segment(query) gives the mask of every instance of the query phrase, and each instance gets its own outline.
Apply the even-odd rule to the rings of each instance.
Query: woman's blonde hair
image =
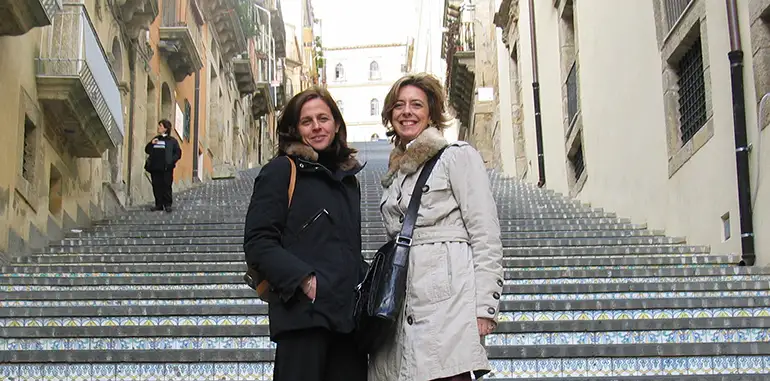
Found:
[[[387,131],[386,135],[390,137],[394,142],[398,144],[400,140],[391,122],[393,111],[398,100],[398,96],[401,89],[407,86],[414,86],[420,89],[426,94],[428,102],[429,118],[429,125],[441,130],[447,127],[451,119],[446,114],[446,109],[445,102],[446,100],[444,88],[440,82],[435,76],[425,73],[418,73],[404,76],[393,84],[385,99],[383,109],[381,115],[383,124]]]

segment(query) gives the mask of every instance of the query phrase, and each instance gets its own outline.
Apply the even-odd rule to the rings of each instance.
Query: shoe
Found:
[[[168,206],[164,207],[165,212],[169,213],[173,211],[171,210],[173,210],[171,206]]]
[[[150,207],[150,211],[160,211],[164,209],[162,206],[155,206],[151,208]]]

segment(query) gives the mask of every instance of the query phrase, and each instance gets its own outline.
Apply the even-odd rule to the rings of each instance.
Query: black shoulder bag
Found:
[[[432,170],[444,149],[426,162],[418,178],[407,209],[400,234],[377,250],[364,279],[356,288],[354,315],[356,325],[355,336],[359,349],[366,353],[373,353],[389,339],[394,336],[397,322],[405,301],[409,251],[412,243],[412,236],[416,221],[424,186]]]

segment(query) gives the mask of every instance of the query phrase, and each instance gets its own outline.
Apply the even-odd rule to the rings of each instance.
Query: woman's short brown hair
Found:
[[[349,147],[347,143],[346,126],[340,110],[332,96],[326,89],[316,86],[307,89],[297,94],[290,99],[281,113],[279,117],[277,126],[278,138],[278,151],[277,155],[285,155],[287,147],[292,143],[298,142],[305,144],[298,130],[298,126],[302,108],[306,102],[315,99],[321,99],[330,109],[335,122],[339,128],[330,146],[336,153],[340,162],[344,161],[357,151]]]
[[[427,73],[416,73],[407,75],[401,78],[393,84],[385,99],[384,106],[381,115],[383,124],[387,130],[387,135],[397,142],[399,140],[391,121],[393,111],[398,100],[398,96],[401,89],[407,86],[414,86],[422,90],[427,95],[430,124],[440,130],[446,128],[451,120],[446,114],[445,101],[445,94],[443,86],[436,77]]]

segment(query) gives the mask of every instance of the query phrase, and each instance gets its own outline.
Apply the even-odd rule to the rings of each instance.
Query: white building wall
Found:
[[[384,104],[384,99],[393,83],[403,75],[402,66],[405,62],[406,46],[398,43],[387,46],[330,48],[325,50],[328,79],[327,83],[328,89],[337,102],[342,102],[343,116],[347,125],[348,141],[370,141],[373,135],[384,140],[386,131],[382,124],[380,113]],[[379,67],[379,77],[370,78],[370,64],[375,61]],[[344,78],[336,78],[335,71],[338,64],[342,65],[344,72]],[[371,115],[371,102],[374,98],[378,105],[376,115]]]
[[[711,99],[714,135],[676,171],[670,171],[667,141],[663,70],[656,32],[653,1],[592,0],[574,2],[575,28],[578,44],[580,107],[583,125],[583,144],[587,179],[577,198],[656,229],[663,229],[668,235],[685,236],[690,243],[710,245],[714,253],[740,253],[740,236],[729,60],[727,56],[729,48],[725,2],[702,0],[706,10],[704,56],[708,56],[706,73],[713,89],[705,96]],[[547,187],[566,194],[570,193],[567,171],[562,104],[562,85],[558,14],[551,1],[536,1],[535,5]],[[527,1],[519,1],[519,52],[527,156],[531,165],[525,180],[537,183],[537,157],[533,105],[530,24]],[[748,2],[738,2],[744,53],[746,108],[749,143],[757,144],[757,113],[749,22]],[[770,264],[770,213],[763,212],[770,201],[770,189],[760,188],[754,211],[758,264]],[[731,239],[723,240],[721,217],[728,212],[731,218]],[[770,168],[770,144],[761,145],[763,168]],[[752,184],[757,185],[757,152],[752,152]],[[515,154],[503,146],[503,158]]]

